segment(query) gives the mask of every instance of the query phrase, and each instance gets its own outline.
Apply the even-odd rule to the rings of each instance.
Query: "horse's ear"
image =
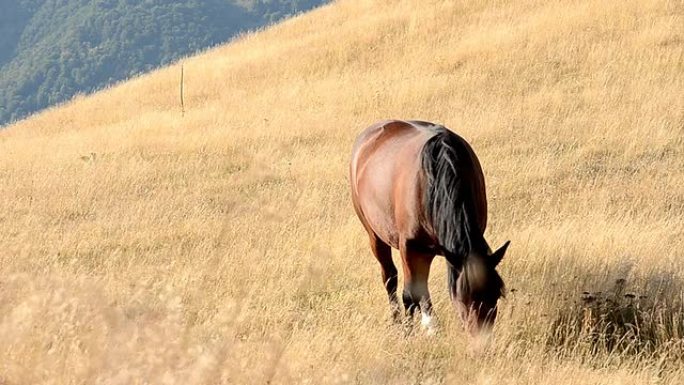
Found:
[[[490,256],[490,261],[493,265],[494,267],[498,265],[501,261],[510,243],[510,240],[505,242],[503,246],[502,246],[497,250]]]

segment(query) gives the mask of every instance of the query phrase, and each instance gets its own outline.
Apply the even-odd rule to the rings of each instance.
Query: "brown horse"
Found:
[[[435,255],[444,255],[448,265],[448,283],[450,296],[466,328],[474,335],[483,330],[490,330],[495,320],[497,300],[503,295],[504,283],[495,268],[502,258],[510,242],[507,242],[493,254],[483,236],[487,220],[487,205],[484,179],[479,161],[470,146],[464,139],[442,126],[426,122],[389,120],[377,123],[369,127],[359,135],[354,145],[350,169],[350,177],[353,203],[357,214],[369,236],[372,251],[382,267],[382,278],[388,294],[393,317],[397,322],[401,319],[397,294],[397,271],[391,256],[391,246],[400,251],[403,266],[404,286],[402,298],[406,314],[412,318],[416,309],[421,312],[421,324],[433,333],[432,308],[428,286],[428,277],[431,263]]]

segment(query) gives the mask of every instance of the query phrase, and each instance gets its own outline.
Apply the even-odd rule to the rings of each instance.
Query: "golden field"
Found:
[[[180,63],[44,112],[0,130],[0,384],[366,384],[684,384],[684,3],[680,1],[555,1],[343,0],[183,61],[185,114],[179,104]],[[347,166],[355,134],[371,123],[384,118],[417,118],[442,123],[468,139],[481,159],[488,185],[490,220],[486,236],[494,248],[510,238],[512,244],[499,269],[510,291],[501,303],[494,342],[485,353],[474,354],[448,299],[443,260],[434,261],[431,288],[441,332],[432,338],[419,332],[406,338],[401,328],[392,326],[380,273],[349,200]]]

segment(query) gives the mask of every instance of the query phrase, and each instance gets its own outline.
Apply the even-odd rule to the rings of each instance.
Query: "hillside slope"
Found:
[[[262,27],[286,17],[312,8],[326,2],[322,0],[195,0],[185,1],[151,0],[143,1],[77,0],[62,1],[50,0],[0,0],[0,98],[0,125],[22,118],[35,111],[68,100],[77,93],[88,93],[116,82],[170,63],[182,57],[227,41],[240,33]]]
[[[0,133],[0,231],[0,378],[7,383],[322,383],[440,383],[669,384],[684,379],[682,340],[684,333],[684,94],[684,5],[673,1],[471,2],[400,0],[367,1],[343,0],[184,61],[185,115],[179,104],[179,63],[25,120]],[[430,283],[441,330],[438,337],[410,336],[388,325],[389,313],[378,267],[348,199],[347,165],[354,136],[368,124],[387,117],[424,119],[443,123],[467,138],[481,159],[487,181],[490,211],[487,239],[494,245],[511,238],[512,245],[500,268],[510,293],[501,303],[494,347],[486,354],[474,356],[447,299],[443,261],[435,261]]]

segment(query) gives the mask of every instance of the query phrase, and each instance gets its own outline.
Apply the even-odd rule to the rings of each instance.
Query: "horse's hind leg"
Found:
[[[386,289],[388,295],[392,316],[394,322],[400,322],[401,318],[400,310],[397,294],[398,279],[397,275],[398,273],[392,259],[391,250],[390,246],[385,243],[381,240],[374,233],[370,233],[370,244],[374,255],[381,265],[383,283]]]

